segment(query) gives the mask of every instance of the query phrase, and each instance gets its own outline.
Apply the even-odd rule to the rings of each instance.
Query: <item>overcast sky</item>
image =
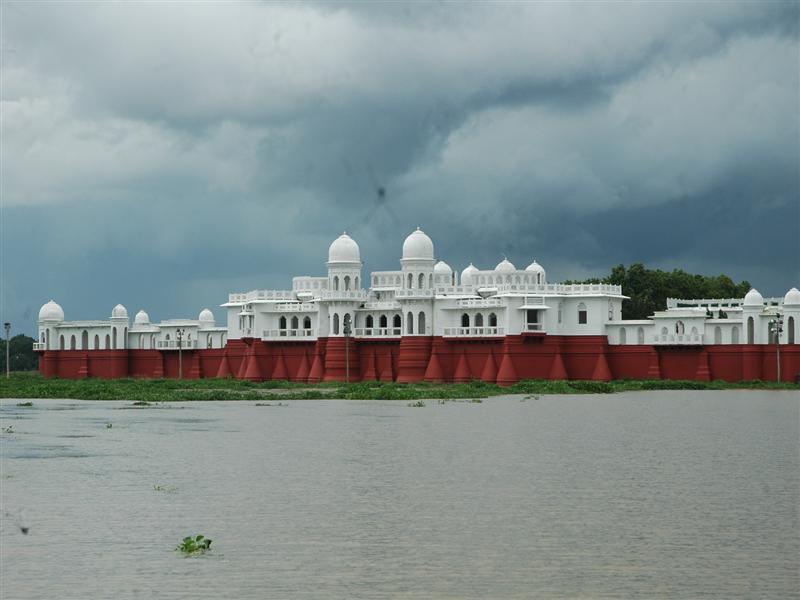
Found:
[[[505,255],[521,269],[535,259],[546,267],[550,281],[607,274],[614,264],[631,263],[746,279],[766,295],[780,295],[800,282],[800,165],[798,2],[629,3],[343,4],[2,2],[2,136],[3,318],[14,322],[16,332],[33,332],[39,307],[52,297],[63,306],[67,319],[107,318],[116,302],[125,303],[131,316],[144,307],[153,319],[193,317],[207,305],[221,322],[228,291],[290,287],[292,274],[324,275],[328,244],[345,229],[359,242],[366,271],[398,268],[403,238],[418,225],[433,238],[437,256],[459,270],[471,262],[490,269]]]

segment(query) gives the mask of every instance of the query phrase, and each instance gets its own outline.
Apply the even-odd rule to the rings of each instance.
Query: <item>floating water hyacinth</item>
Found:
[[[187,555],[202,554],[209,550],[212,540],[198,534],[194,539],[190,536],[184,538],[181,543],[175,549]]]

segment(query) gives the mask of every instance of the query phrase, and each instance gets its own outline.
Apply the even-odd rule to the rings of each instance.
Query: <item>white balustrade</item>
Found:
[[[500,327],[446,327],[444,330],[444,337],[485,337],[504,336],[504,328]]]
[[[402,334],[402,328],[355,328],[355,337],[400,337]]]
[[[262,331],[262,339],[294,339],[311,338],[316,337],[316,332],[312,329],[272,329]]]

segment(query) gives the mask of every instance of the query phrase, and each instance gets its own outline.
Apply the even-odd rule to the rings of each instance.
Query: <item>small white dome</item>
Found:
[[[495,267],[495,271],[502,272],[512,272],[516,271],[516,267],[510,261],[505,258]]]
[[[122,304],[118,304],[112,309],[111,318],[121,318],[128,319],[128,314],[127,310]]]
[[[359,245],[345,232],[330,244],[328,258],[328,263],[361,263]]]
[[[448,275],[452,274],[452,269],[447,263],[443,261],[438,261],[434,267],[434,274],[443,274]]]
[[[39,321],[49,320],[60,321],[64,321],[64,312],[60,305],[51,300],[42,306],[39,312]]]
[[[796,287],[792,287],[786,294],[783,302],[784,306],[800,306],[800,291]]]
[[[463,270],[461,274],[460,281],[461,285],[473,285],[473,275],[479,271],[471,262],[468,267]]]
[[[762,307],[764,302],[763,297],[755,288],[752,288],[746,295],[744,298],[743,305],[746,306],[755,306]]]
[[[148,314],[143,310],[139,310],[135,316],[134,323],[136,325],[146,325],[150,323],[150,319]]]
[[[525,270],[528,272],[540,273],[544,273],[544,268],[534,260]]]
[[[198,319],[199,321],[213,324],[215,323],[215,319],[213,314],[208,308],[204,308],[200,313]]]
[[[406,238],[403,244],[402,259],[421,259],[430,260],[434,259],[434,246],[430,237],[426,235],[423,231],[418,228]]]

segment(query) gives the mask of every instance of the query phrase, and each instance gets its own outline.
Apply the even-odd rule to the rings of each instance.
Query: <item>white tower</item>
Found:
[[[433,289],[433,276],[435,264],[433,242],[423,231],[418,228],[404,240],[402,257],[400,261],[403,278],[403,289]]]
[[[361,270],[363,264],[360,258],[360,250],[358,244],[345,232],[330,245],[327,264],[328,270],[328,289],[335,291],[357,290],[361,288],[362,281]]]

